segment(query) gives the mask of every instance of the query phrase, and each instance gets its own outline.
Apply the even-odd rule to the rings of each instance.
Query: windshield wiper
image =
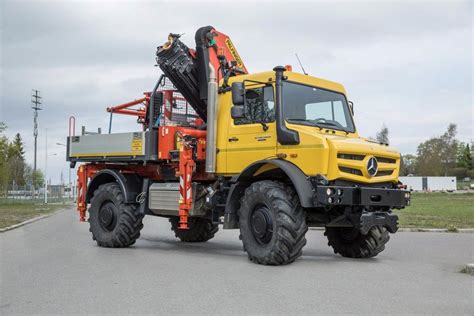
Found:
[[[291,119],[286,119],[287,121],[291,123],[291,121],[297,122],[301,122],[308,123],[308,125],[315,126],[315,127],[319,127],[321,130],[323,127],[317,123],[310,121],[306,119],[294,118],[289,118]]]
[[[341,126],[337,124],[330,122],[319,122],[319,123],[324,125],[333,126],[337,127],[337,131],[338,130],[344,131],[347,134],[349,134],[349,132]]]
[[[321,128],[322,130],[324,127],[333,126],[338,128],[335,130],[340,130],[346,133],[347,134],[349,134],[349,132],[345,129],[339,125],[331,122],[314,122],[306,119],[294,118],[289,118],[291,119],[287,119],[287,121],[291,121],[309,123],[307,124],[313,126]]]

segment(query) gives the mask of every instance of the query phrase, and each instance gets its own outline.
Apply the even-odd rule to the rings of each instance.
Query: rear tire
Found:
[[[203,218],[196,217],[192,217],[188,218],[188,223],[189,229],[185,230],[179,229],[179,217],[171,217],[169,220],[171,224],[171,229],[175,232],[175,236],[184,242],[204,242],[209,240],[213,238],[218,230],[218,224],[213,224],[211,220]]]
[[[112,248],[127,247],[135,243],[136,239],[140,237],[140,231],[143,227],[142,221],[143,215],[138,214],[136,205],[124,203],[124,197],[118,183],[108,183],[100,186],[94,193],[89,210],[89,216],[90,230],[93,240],[95,240],[99,246]]]
[[[302,249],[306,243],[305,234],[308,229],[306,224],[304,211],[300,204],[299,199],[293,188],[287,186],[282,183],[268,180],[252,183],[246,190],[241,202],[241,206],[239,212],[239,220],[241,236],[244,248],[248,255],[249,260],[257,264],[272,265],[282,265],[291,263],[297,259],[302,253]]]
[[[374,257],[385,249],[385,245],[390,239],[388,231],[383,227],[376,226],[369,231],[367,235],[364,235],[360,233],[359,229],[355,228],[331,227],[326,227],[325,234],[328,239],[328,245],[332,247],[335,254],[339,254],[344,257],[355,258],[367,258]]]

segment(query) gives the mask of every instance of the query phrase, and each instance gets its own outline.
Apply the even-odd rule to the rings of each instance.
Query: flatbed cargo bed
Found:
[[[67,161],[73,161],[144,161],[146,154],[146,142],[147,132],[129,132],[127,133],[99,134],[75,136],[68,137],[68,152]]]

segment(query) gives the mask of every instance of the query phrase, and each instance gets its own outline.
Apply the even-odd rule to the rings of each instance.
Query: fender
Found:
[[[232,179],[233,184],[230,189],[226,202],[224,222],[224,228],[237,228],[238,218],[237,212],[240,205],[240,199],[243,195],[245,190],[250,183],[254,182],[257,176],[262,173],[269,170],[281,170],[291,181],[297,193],[302,207],[308,208],[314,206],[313,202],[314,190],[312,185],[307,176],[296,166],[290,162],[276,159],[257,161],[249,166],[236,177]],[[266,170],[262,172],[258,171]]]
[[[105,169],[98,172],[91,181],[88,186],[86,197],[86,203],[90,203],[90,201],[95,191],[100,185],[113,182],[117,182],[119,186],[125,199],[125,203],[136,203],[136,196],[141,192],[142,188],[142,179],[135,174],[129,173],[122,173],[116,170],[110,169]]]

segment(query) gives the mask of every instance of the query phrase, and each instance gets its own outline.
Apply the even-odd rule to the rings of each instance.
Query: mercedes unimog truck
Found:
[[[138,240],[144,215],[167,217],[177,238],[184,242],[204,242],[214,237],[221,223],[224,229],[239,229],[244,251],[252,262],[268,265],[279,265],[291,263],[301,256],[308,227],[323,227],[330,247],[338,254],[352,258],[372,257],[383,251],[391,233],[397,232],[397,217],[391,210],[404,208],[410,201],[410,194],[399,180],[400,154],[391,146],[359,137],[353,118],[353,107],[342,84],[292,71],[291,66],[278,66],[267,72],[249,73],[229,37],[210,26],[199,28],[195,36],[196,48],[192,49],[185,45],[177,34],[170,34],[166,43],[158,47],[155,59],[163,74],[152,89],[137,100],[108,108],[110,122],[108,134],[89,133],[83,128],[80,136],[70,127],[67,158],[73,168],[78,162],[78,192],[77,205],[81,222],[88,220],[93,240],[101,247],[128,247]],[[112,119],[115,114],[136,116],[141,129],[127,133],[112,133]]]

